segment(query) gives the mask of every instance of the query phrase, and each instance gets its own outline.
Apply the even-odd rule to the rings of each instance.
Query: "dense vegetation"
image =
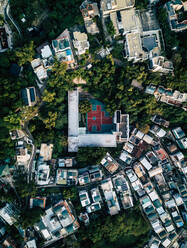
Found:
[[[150,228],[143,218],[140,211],[137,206],[132,209],[124,212],[116,216],[110,216],[101,214],[101,216],[97,216],[96,221],[92,220],[92,223],[87,227],[82,227],[79,234],[78,239],[80,242],[80,247],[97,248],[101,247],[105,248],[106,247],[110,248],[114,247],[118,248],[123,247],[125,248],[142,247],[147,240],[147,236],[149,233]]]
[[[21,30],[24,35],[24,39],[27,40],[34,39],[37,44],[43,41],[54,38],[58,35],[65,29],[71,27],[75,24],[83,23],[82,16],[79,7],[83,0],[75,0],[71,1],[67,0],[58,0],[54,2],[53,0],[27,0],[29,1],[21,0],[11,0],[10,3],[11,9],[11,13],[16,22],[21,29]],[[29,32],[27,29],[33,27],[35,28],[33,32]],[[21,21],[24,17],[25,22]]]

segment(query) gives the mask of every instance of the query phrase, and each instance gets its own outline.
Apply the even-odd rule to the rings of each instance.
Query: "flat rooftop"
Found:
[[[115,147],[117,146],[116,141],[116,136],[113,134],[87,134],[85,135],[80,135],[79,138],[79,147]]]
[[[79,123],[79,109],[78,111],[79,103],[79,93],[76,89],[75,91],[68,91],[68,136],[78,136],[79,132],[78,133]]]
[[[141,58],[143,59],[147,57],[147,54],[143,51],[141,41],[140,33],[136,32],[137,33],[128,33],[126,36],[127,43],[128,49],[128,53],[129,57],[137,58]]]
[[[139,18],[139,17],[135,9],[133,8],[125,10],[124,10],[120,12],[123,26],[124,30],[124,32],[129,32],[135,30],[139,30],[140,26],[141,28],[141,24]]]

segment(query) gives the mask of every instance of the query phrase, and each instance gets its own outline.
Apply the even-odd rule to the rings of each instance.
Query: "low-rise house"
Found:
[[[52,40],[52,46],[56,56],[58,60],[67,64],[70,68],[74,68],[75,64],[75,61],[73,53],[72,44],[69,31],[67,29],[59,35],[55,40]]]
[[[119,11],[125,9],[133,8],[133,7],[135,3],[135,1],[133,0],[124,1],[118,0],[102,0],[101,3],[101,10],[104,16],[106,16],[113,12]]]
[[[172,61],[170,61],[166,58],[162,56],[156,56],[151,58],[150,57],[149,63],[149,67],[150,71],[154,72],[165,73],[172,73],[174,69]]]
[[[150,170],[149,171],[148,173],[150,178],[155,177],[153,176],[159,175],[163,173],[163,170],[161,166],[156,166],[158,167],[154,167]]]
[[[123,147],[123,151],[124,150],[131,154],[132,153],[134,149],[134,145],[129,142],[126,142]]]
[[[90,183],[90,177],[88,172],[87,171],[79,175],[78,180],[80,185],[84,185]]]
[[[158,159],[155,153],[151,151],[150,151],[146,153],[146,156],[149,161],[152,165],[156,165],[158,163]]]
[[[61,159],[58,159],[58,166],[59,168],[64,167],[72,167],[74,164],[74,158],[65,158]]]
[[[152,166],[146,158],[147,157],[143,157],[141,158],[140,158],[139,162],[140,160],[140,162],[146,169],[148,172],[152,167]]]
[[[187,149],[187,137],[185,137],[181,139],[176,141],[179,147],[179,148],[183,149]]]
[[[90,193],[91,192],[92,199],[94,203],[97,202],[103,201],[102,200],[99,189],[98,187],[91,189]]]
[[[177,128],[172,129],[173,134],[175,138],[176,139],[180,139],[185,137],[185,134],[181,127],[177,127]]]
[[[168,128],[170,123],[168,122],[170,121],[167,121],[160,116],[158,115],[154,115],[151,119],[151,121],[158,125],[165,126],[163,127]]]
[[[34,239],[27,241],[26,244],[27,248],[37,248],[35,239]]]
[[[102,170],[101,170],[99,166],[95,165],[97,166],[92,166],[89,170],[90,181],[93,182],[99,181],[102,180],[103,176]]]
[[[115,176],[114,176],[112,180],[113,180],[113,184],[116,190],[119,195],[123,208],[126,209],[133,207],[133,200],[131,191],[128,183],[123,174],[119,174]]]
[[[86,209],[88,213],[92,213],[101,209],[101,205],[100,202],[97,202],[93,203],[90,205],[86,207]]]
[[[163,138],[166,134],[166,131],[158,126],[159,125],[152,125],[150,129],[151,134],[152,133],[159,138]]]
[[[148,179],[147,174],[145,169],[141,163],[136,162],[133,166],[133,169],[143,185],[147,184],[148,183]]]
[[[144,140],[147,144],[151,145],[155,142],[154,141],[153,137],[149,136],[151,135],[145,134],[143,138],[143,142]]]
[[[36,104],[37,100],[36,91],[35,87],[30,87],[22,89],[21,94],[21,95],[24,105],[29,106],[34,106]]]
[[[119,203],[115,192],[113,189],[113,185],[111,179],[110,178],[103,180],[101,183],[101,189],[102,189],[104,194],[105,200],[107,204],[110,215],[115,215],[119,213],[120,209]]]
[[[49,44],[47,42],[43,44],[36,49],[41,58],[42,62],[42,63],[46,69],[47,68],[52,67],[53,63],[54,63],[54,59],[52,50]]]
[[[49,244],[50,244],[75,232],[79,227],[79,225],[76,218],[73,213],[71,206],[67,201],[60,201],[55,205],[45,211],[45,215],[42,216],[40,222],[34,225],[36,231],[40,232],[45,241]]]
[[[31,61],[31,65],[37,77],[40,82],[40,83],[44,84],[43,83],[48,77],[47,70],[44,66],[40,58],[36,58],[38,59],[35,59]]]
[[[88,193],[86,190],[83,190],[79,192],[79,193],[80,200],[82,207],[88,206],[90,203],[90,201]]]
[[[122,151],[122,153],[120,155],[119,159],[126,163],[128,165],[130,165],[133,159],[131,155],[127,152],[126,151]]]
[[[156,86],[150,84],[149,86],[146,86],[145,93],[149,94],[154,95],[154,94],[156,90]]]
[[[50,180],[49,177],[50,173],[50,169],[49,165],[46,162],[45,163],[41,157],[38,162],[37,168],[36,179],[36,183],[39,185],[44,185],[49,184]]]
[[[141,198],[140,197],[140,202],[144,212],[145,212],[146,215],[150,222],[156,221],[158,220],[158,216],[155,210],[154,206],[151,201],[149,197],[147,195],[145,196]]]
[[[48,144],[42,143],[40,149],[40,157],[44,158],[43,159],[43,161],[48,161],[52,159],[53,145],[54,144]]]
[[[154,87],[156,86],[150,85],[148,87],[147,85],[145,92],[149,94],[154,94],[154,95],[158,102],[159,101],[178,107],[182,107],[185,111],[186,110],[185,106],[185,102],[187,102],[187,93],[182,93],[178,91],[174,91],[174,92],[170,89],[166,89],[162,86],[157,87],[159,88]]]
[[[75,49],[75,53],[79,56],[86,53],[87,49],[88,51],[90,44],[89,46],[88,37],[86,33],[76,32],[78,31],[74,32],[73,33],[73,44]]]
[[[56,183],[59,185],[66,185],[70,186],[75,185],[78,183],[78,170],[74,169],[66,169],[58,168],[57,170],[56,179]]]
[[[15,206],[14,205],[10,203],[6,203],[6,205],[0,209],[0,217],[7,223],[9,224],[7,225],[11,225],[10,226],[17,222],[19,213]]]
[[[16,156],[17,164],[20,165],[27,165],[30,159],[30,153],[29,155],[28,150],[24,142],[25,141],[20,140],[17,142],[16,149]]]
[[[118,170],[119,166],[119,163],[118,165],[117,161],[114,160],[108,152],[105,157],[101,160],[101,164],[108,172],[112,174]]]
[[[179,1],[181,0],[175,1],[176,0],[171,0],[165,4],[165,7],[167,11],[169,24],[172,31],[176,32],[180,32],[186,30],[187,28],[187,19],[185,15],[186,7],[185,2]]]
[[[86,31],[87,29],[87,33],[94,35],[100,32],[99,31],[99,30],[95,20],[94,21],[94,17],[95,17],[99,16],[99,12],[98,7],[96,2],[93,2],[89,0],[85,0],[82,4],[81,3],[80,10],[82,14],[84,20]]]

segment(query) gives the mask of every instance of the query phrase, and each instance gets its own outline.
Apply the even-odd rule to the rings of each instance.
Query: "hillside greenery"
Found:
[[[84,247],[86,244],[86,247],[91,248],[109,247],[110,248],[114,247],[119,248],[121,247],[126,248],[142,247],[147,242],[148,234],[149,236],[150,227],[147,223],[143,218],[140,211],[137,206],[134,208],[121,213],[121,214],[115,216],[103,215],[103,213],[97,215],[95,220],[91,220],[90,225],[85,227],[81,227],[78,237],[78,241],[80,242],[80,247]]]

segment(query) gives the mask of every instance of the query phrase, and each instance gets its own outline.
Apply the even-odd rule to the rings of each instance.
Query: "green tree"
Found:
[[[22,227],[22,228],[26,229],[28,227],[32,226],[38,222],[39,222],[41,217],[43,214],[43,210],[40,208],[35,208],[31,209],[23,209],[21,212],[19,219],[19,223]]]
[[[45,89],[42,99],[45,103],[46,102],[50,103],[54,101],[56,93],[54,92],[50,92],[46,90]]]
[[[111,20],[110,19],[107,23],[106,21],[106,27],[109,34],[113,37],[116,33],[114,26]]]
[[[83,100],[85,101],[80,101],[79,106],[79,111],[81,114],[85,114],[91,111],[91,105],[89,101],[87,100]]]
[[[20,48],[17,48],[16,52],[15,50],[15,55],[18,60],[19,65],[21,66],[26,63],[29,62],[31,62],[33,59],[35,54],[34,47],[34,42],[32,41],[28,44],[27,44]]]

